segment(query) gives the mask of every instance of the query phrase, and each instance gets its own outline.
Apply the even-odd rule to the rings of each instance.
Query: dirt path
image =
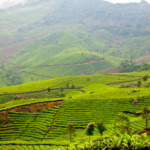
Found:
[[[118,73],[119,72],[118,67],[111,67],[113,68],[109,68],[98,72],[98,74],[103,74],[114,73]]]
[[[32,67],[20,67],[16,69],[20,69],[33,68],[39,68],[52,67],[65,66],[70,66],[81,65],[93,63],[100,61],[98,62],[105,61],[106,61],[106,58],[102,59],[96,60],[91,60],[79,63],[69,64],[65,64],[51,65],[38,66]]]
[[[113,85],[117,84],[126,83],[134,81],[142,80],[144,78],[138,78],[140,79],[136,79],[128,81],[118,82],[106,84],[107,85]]]
[[[43,89],[45,90],[35,91],[30,92],[18,93],[14,93],[4,94],[0,94],[0,96],[9,95],[14,95],[25,94],[36,93],[48,91],[47,89]],[[77,90],[81,88],[79,88],[63,88],[63,90]],[[54,89],[50,89],[51,91],[60,90],[62,89],[60,88],[56,88]]]
[[[55,122],[57,118],[59,111],[60,113],[61,108],[60,106],[60,110],[59,108],[55,115],[52,123],[50,127],[50,128],[45,136],[42,141],[46,138],[50,131],[51,132],[53,130]]]
[[[20,71],[28,74],[30,74],[43,77],[47,77],[49,79],[50,78],[54,78],[50,76],[41,75],[34,73],[26,71]]]
[[[43,111],[53,107],[54,106],[61,106],[63,104],[63,100],[59,100],[55,101],[43,102],[39,102],[35,103],[37,102],[30,104],[25,104],[22,106],[18,106],[5,110],[0,111],[0,116],[4,116],[9,114],[9,111],[14,112],[18,112],[33,113],[38,113],[43,112]],[[39,108],[41,109],[36,109]],[[6,115],[3,115],[4,114]]]
[[[21,136],[26,132],[27,132],[28,129],[31,124],[35,122],[39,115],[40,114],[36,115],[34,119],[32,119],[34,120],[29,123],[28,122],[28,126],[27,124],[25,131],[24,129],[23,132],[21,132],[17,138],[16,139],[16,140],[20,139]]]

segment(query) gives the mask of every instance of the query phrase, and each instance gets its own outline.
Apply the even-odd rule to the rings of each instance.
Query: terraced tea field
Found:
[[[27,84],[10,87],[0,88],[0,99],[1,103],[0,108],[0,149],[5,150],[9,149],[22,150],[32,150],[66,149],[69,144],[69,137],[64,135],[68,123],[72,123],[76,130],[76,137],[73,141],[82,140],[86,141],[89,137],[85,135],[85,128],[89,122],[96,122],[100,120],[104,122],[107,130],[103,133],[105,137],[115,134],[114,124],[118,114],[121,113],[125,113],[129,118],[133,132],[137,132],[143,130],[145,127],[145,122],[141,115],[141,108],[145,105],[150,106],[150,87],[143,87],[144,85],[149,83],[149,80],[140,88],[135,87],[139,90],[136,92],[133,91],[135,88],[119,88],[118,86],[129,83],[135,85],[136,81],[141,80],[145,72],[137,74],[133,73],[129,74],[119,74],[97,75],[78,77],[70,77],[47,80],[31,84]],[[98,131],[95,129],[93,140],[99,136]],[[138,103],[133,105],[132,101],[138,98]],[[50,91],[48,91],[48,87],[50,87]],[[58,93],[55,96],[54,92]],[[145,73],[149,74],[149,71]],[[67,89],[68,84],[69,82],[69,86]]]

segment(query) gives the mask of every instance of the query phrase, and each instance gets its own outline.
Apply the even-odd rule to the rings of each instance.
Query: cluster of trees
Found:
[[[95,140],[90,145],[86,143],[81,143],[79,142],[75,144],[69,146],[69,149],[78,150],[148,150],[150,149],[150,145],[149,144],[150,140],[147,134],[139,135],[130,135],[125,133],[120,137],[114,135],[111,137],[106,138],[101,141],[101,143]]]
[[[144,62],[142,64],[138,64],[132,61],[124,60],[126,61],[122,61],[119,66],[118,69],[119,67],[119,72],[123,72],[121,73],[126,72],[130,72],[139,71],[143,71],[150,70],[150,64],[148,64]]]
[[[90,142],[90,135],[91,137],[94,133],[95,127],[96,127],[101,136],[101,140],[102,138],[102,136],[104,132],[106,129],[106,128],[103,123],[104,122],[100,121],[95,124],[94,122],[90,122],[87,126],[85,130],[85,134],[89,136],[89,144]],[[68,133],[69,137],[70,143],[72,140],[74,136],[75,138],[75,131],[76,131],[72,123],[69,123],[66,128],[65,133],[64,131],[64,135],[67,135]]]
[[[63,22],[68,20],[71,21],[77,20],[80,24],[87,24],[93,25],[93,27],[105,29],[114,34],[118,34],[123,36],[132,35],[136,36],[141,35],[145,35],[149,34],[149,26],[150,24],[148,20],[149,20],[150,10],[150,5],[145,1],[140,3],[130,4],[119,4],[115,5],[102,0],[94,0],[92,4],[90,0],[83,1],[77,0],[72,2],[72,1],[67,0],[64,2],[65,1],[58,2],[60,3],[58,7],[54,11],[54,15],[46,15],[38,21],[37,21],[35,25],[37,26],[44,25],[49,25]],[[142,17],[142,22],[141,20]],[[90,19],[90,23],[89,22]]]
[[[148,79],[148,75],[144,75],[146,76],[143,76],[143,82],[146,82]],[[137,83],[137,86],[140,87],[141,87],[142,83],[142,81],[140,79]]]
[[[130,123],[129,119],[128,118],[124,113],[120,113],[119,115],[118,113],[118,117],[115,121],[114,127],[115,133],[115,134],[119,135],[120,134],[116,131],[118,131],[122,134],[126,133],[130,133],[131,132]],[[102,121],[100,121],[96,123],[92,122],[90,122],[87,126],[85,130],[85,134],[89,136],[89,144],[90,142],[90,138],[94,133],[96,127],[101,136],[101,140],[100,141],[102,140],[102,136],[104,132],[105,130],[106,132],[106,128]],[[65,133],[64,131],[64,135],[69,135],[69,139],[71,143],[72,140],[74,136],[75,138],[75,131],[76,131],[72,123],[69,123],[66,128]]]
[[[126,135],[130,136],[130,139],[134,134],[135,136],[137,135],[137,131],[133,131],[131,128],[130,123],[130,121],[126,114],[122,113],[119,113],[117,117],[114,122],[114,131],[113,136],[121,138],[119,139],[117,138],[118,141],[114,141],[117,143],[120,139],[123,140],[125,134]],[[99,134],[100,132],[101,138],[96,140],[97,142],[97,147],[98,145],[100,149],[105,145],[106,147],[108,141],[110,142],[111,140],[111,143],[113,139],[109,139],[112,137],[106,137],[104,138],[102,137],[104,132],[106,131],[106,126],[102,123],[104,122],[100,121],[96,123],[92,122],[90,122],[87,126],[85,130],[85,134],[89,136],[89,146],[90,144],[90,138],[94,133],[96,127]],[[66,128],[66,129],[64,133],[65,135],[69,135],[69,138],[70,142],[72,141],[75,136],[75,128],[72,123],[69,123]],[[148,125],[148,121],[150,118],[149,116],[150,110],[146,105],[144,105],[141,110],[141,115],[142,117],[145,121],[145,126],[147,129]],[[144,98],[143,99],[144,101]],[[130,140],[131,142],[131,139]]]
[[[102,121],[100,121],[95,124],[94,122],[90,122],[87,126],[85,130],[85,134],[89,136],[89,145],[90,143],[90,135],[91,137],[94,133],[95,127],[96,127],[101,136],[100,143],[102,142],[102,137],[103,133],[106,129]],[[69,123],[66,128],[65,133],[64,131],[64,135],[67,135],[68,133],[70,142],[72,141],[73,137],[77,136],[75,135],[75,131],[76,131],[72,123]],[[76,149],[78,149],[77,146]]]

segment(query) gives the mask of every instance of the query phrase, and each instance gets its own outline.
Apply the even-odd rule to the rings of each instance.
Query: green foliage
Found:
[[[146,105],[144,105],[141,110],[142,116],[145,120],[145,127],[148,127],[148,123],[150,110]]]
[[[140,71],[143,71],[150,70],[150,64],[143,62],[141,65]]]
[[[86,130],[87,131],[85,131],[87,135],[91,136],[91,134],[92,136],[95,128],[95,123],[93,122],[91,122],[87,125]]]
[[[90,78],[87,78],[87,82],[91,81],[90,80]]]
[[[4,123],[3,122],[3,119],[1,117],[0,119],[0,124]]]
[[[147,75],[143,77],[143,80],[144,82],[148,80],[148,75]]]
[[[98,130],[102,137],[104,131],[106,131],[106,127],[104,125],[102,121],[100,121],[96,123],[96,126]]]
[[[129,121],[130,128],[133,130],[140,131],[145,127],[145,122],[143,122],[141,116],[138,116],[143,105],[143,95],[144,97],[144,101],[146,105],[150,103],[149,92],[149,88],[145,88],[141,87],[138,92],[133,92],[133,88],[118,88],[122,82],[126,82],[132,84],[134,84],[146,74],[149,74],[149,72],[141,72],[137,73],[135,72],[133,73],[97,75],[74,77],[68,77],[48,80],[35,83],[22,85],[13,87],[1,88],[0,93],[1,91],[0,100],[2,101],[6,100],[11,101],[0,105],[1,110],[9,110],[16,107],[39,103],[47,102],[51,102],[55,103],[55,101],[63,100],[61,107],[53,107],[50,109],[41,112],[40,106],[38,106],[39,112],[33,113],[13,112],[9,112],[8,116],[9,122],[1,125],[0,132],[1,141],[19,139],[19,141],[36,141],[40,143],[35,145],[41,149],[45,149],[45,146],[42,145],[41,141],[60,141],[65,140],[62,136],[66,129],[66,127],[71,121],[76,129],[77,140],[87,141],[87,136],[85,136],[85,131],[86,125],[90,122],[97,122],[97,120],[101,120],[105,125],[106,131],[102,133],[103,137],[103,140],[101,140],[101,145],[99,145],[99,140],[97,140],[99,131],[98,129],[94,130],[93,133],[94,136],[88,136],[91,140],[90,145],[88,143],[85,147],[92,147],[93,145],[92,141],[96,139],[99,146],[100,147],[106,146],[108,142],[105,137],[108,137],[114,134],[113,122],[116,121],[118,126],[121,126],[114,131],[122,137],[121,133],[123,129],[119,129],[123,127],[127,129],[125,125],[120,125],[126,123]],[[123,112],[127,114],[129,120],[123,121],[119,121],[117,114]],[[49,98],[52,94],[57,95],[64,94],[64,93],[68,94],[63,98]],[[118,142],[116,137],[113,137],[115,146],[119,145],[123,142],[121,137]],[[66,89],[66,83],[70,83],[70,85],[76,85],[76,89]],[[136,97],[138,99],[138,103],[134,105],[130,102]],[[25,97],[28,99],[22,99],[14,100],[17,94],[20,97]],[[51,87],[51,93],[47,92],[47,87]],[[125,120],[123,115],[120,120]],[[61,92],[61,87],[63,88],[64,92]],[[91,79],[87,83],[87,78]],[[112,85],[105,85],[110,83]],[[102,127],[101,123],[99,127]],[[42,91],[37,91],[40,89]],[[84,91],[85,93],[80,92]],[[84,147],[82,144],[81,147]],[[149,121],[148,124],[149,127]]]
[[[91,5],[91,1],[66,1],[64,6],[63,1],[59,1],[59,6],[56,0],[50,0],[38,1],[37,0],[28,4],[0,12],[0,25],[2,30],[5,26],[5,31],[0,31],[2,48],[1,54],[7,52],[8,46],[12,46],[14,50],[23,45],[27,45],[12,56],[10,61],[1,68],[0,81],[0,86],[12,85],[47,79],[62,76],[85,75],[98,73],[102,70],[117,66],[123,59],[134,59],[142,56],[148,52],[150,40],[149,35],[149,19],[150,13],[149,5],[143,1],[138,4],[117,5],[111,4],[105,1],[95,0]],[[8,115],[8,124],[1,125],[0,130],[0,149],[5,150],[13,147],[19,150],[34,149],[38,150],[53,149],[67,149],[67,144],[61,137],[68,123],[72,122],[77,129],[77,133],[82,142],[87,138],[82,134],[88,122],[95,122],[100,119],[105,123],[107,130],[104,134],[104,139],[100,146],[96,143],[79,145],[79,149],[106,149],[106,147],[112,149],[150,149],[149,138],[145,134],[141,136],[137,135],[130,136],[126,134],[120,136],[108,138],[113,131],[112,123],[116,120],[118,113],[123,112],[128,113],[128,119],[122,114],[118,120],[118,127],[128,131],[127,123],[131,123],[132,129],[142,130],[145,125],[141,119],[139,113],[143,104],[142,97],[145,96],[145,105],[150,104],[150,97],[149,88],[141,88],[139,92],[133,93],[133,89],[128,88],[121,89],[117,87],[128,82],[132,85],[137,83],[145,74],[149,74],[150,72],[144,73],[138,73],[128,74],[112,74],[76,77],[66,77],[11,87],[8,87],[0,89],[0,110],[5,110]],[[54,101],[64,100],[62,107],[55,107],[41,112],[41,108],[36,108],[40,111],[36,113],[11,112],[10,109],[31,104]],[[131,62],[125,62],[120,68],[122,72],[145,70],[149,70],[149,64],[144,63],[141,65]],[[135,96],[139,100],[138,104],[132,106],[131,101]],[[16,95],[28,98],[15,100]],[[50,99],[50,97],[57,97],[67,95],[63,98]],[[93,132],[88,132],[98,136],[97,131]],[[69,91],[65,90],[66,87],[74,89]],[[75,91],[74,87],[72,85],[79,89]],[[48,88],[51,87],[51,94]],[[13,40],[8,41],[9,37]],[[50,34],[44,35],[50,31]],[[98,138],[93,136],[93,139]],[[85,92],[84,94],[80,90]]]
[[[108,137],[104,139],[103,139],[102,143],[97,143],[97,141],[95,141],[90,145],[88,145],[85,143],[77,145],[77,149],[81,149],[79,148],[84,147],[84,149],[88,150],[95,149],[103,149],[114,150],[112,149],[119,150],[124,150],[139,149],[141,150],[148,149],[150,148],[149,141],[150,143],[150,139],[149,139],[147,134],[144,133],[143,135],[132,135],[132,136],[125,133],[126,134],[121,135],[121,137],[115,136]],[[69,148],[71,148],[70,146]]]
[[[10,57],[12,58],[6,65],[5,63],[6,71],[3,75],[0,75],[1,86],[11,85],[30,82],[34,79],[36,81],[63,76],[69,76],[85,74],[92,74],[99,73],[99,71],[118,66],[121,61],[125,59],[134,59],[143,56],[148,53],[150,40],[149,35],[149,23],[147,23],[148,17],[150,13],[149,5],[144,3],[136,4],[114,5],[102,0],[96,0],[93,5],[89,5],[89,1],[79,2],[79,0],[71,3],[67,1],[68,5],[64,5],[64,1],[59,2],[60,6],[57,6],[57,2],[53,0],[51,1],[46,0],[44,1],[32,2],[28,5],[24,5],[23,7],[17,7],[17,8],[0,12],[1,26],[6,25],[4,31],[2,27],[0,33],[3,42],[2,43],[3,51],[1,51],[5,56],[8,51]],[[8,49],[9,44],[16,50],[21,44],[23,48],[14,54],[11,50],[11,55]],[[149,64],[143,64],[140,70],[145,70],[149,69]],[[11,67],[17,75],[8,75]],[[137,66],[134,64],[128,67],[130,71]],[[103,60],[94,63],[86,64],[86,63],[92,60],[92,61],[99,60]],[[1,57],[3,58],[2,62],[7,61],[5,57]],[[48,14],[53,11],[53,16]],[[91,14],[86,10],[91,10]],[[25,37],[31,37],[30,40]],[[36,14],[38,11],[41,15]],[[100,5],[102,9],[98,9]],[[121,17],[117,17],[119,13]],[[59,27],[63,25],[63,29]],[[69,24],[65,23],[69,21]],[[54,31],[49,33],[48,31]],[[24,16],[21,15],[23,12]],[[109,15],[110,13],[114,15]],[[10,20],[9,18],[14,18]],[[143,19],[141,23],[141,18]]]
[[[9,148],[6,150],[15,150],[15,148]]]
[[[72,123],[68,123],[68,124],[64,133],[64,135],[67,135],[68,133],[69,137],[70,143],[72,140],[74,136],[75,138],[75,131],[76,131]]]
[[[62,92],[65,90],[61,87],[60,90]]]
[[[129,72],[138,71],[140,67],[140,65],[138,65],[135,63],[131,61],[130,63],[128,60],[124,60],[126,61],[122,61],[120,64],[119,68],[119,72]]]
[[[73,83],[71,87],[73,89],[75,89],[75,85]]]
[[[40,112],[41,110],[41,108],[37,107],[37,111]]]
[[[42,112],[34,113],[16,112],[9,112],[9,121],[12,123],[9,125],[5,125],[0,128],[0,140],[3,141],[13,141],[17,139],[21,139],[23,141],[41,141],[45,139],[51,127],[51,125],[54,119],[54,117],[60,108],[60,106],[54,106],[50,109],[48,109]]]
[[[131,132],[130,121],[127,116],[123,113],[119,113],[117,118],[116,119],[114,124],[114,128],[116,133],[117,134],[116,130],[117,132],[118,130],[121,134],[128,133],[129,134]]]
[[[70,85],[68,81],[66,84],[66,88],[69,88],[69,84]]]
[[[131,61],[125,60],[126,61],[122,61],[120,64],[119,68],[119,72],[128,72],[139,71],[143,71],[150,70],[150,64],[144,63],[141,64],[141,65]]]
[[[91,137],[94,133],[95,127],[95,123],[94,122],[90,122],[87,126],[85,130],[86,135],[88,135],[89,137],[89,142],[90,144],[90,135]]]
[[[47,89],[48,92],[51,92],[51,90],[49,86]]]
[[[142,83],[143,82],[139,80],[137,83],[137,86],[140,87],[141,87]]]

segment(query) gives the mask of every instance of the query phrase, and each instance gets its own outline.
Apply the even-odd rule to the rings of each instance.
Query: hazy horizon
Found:
[[[140,0],[104,0],[112,3],[130,3],[137,2],[138,3],[142,1]],[[150,2],[150,0],[144,0],[147,1],[149,4]]]
[[[29,1],[30,0],[1,0],[0,3],[0,9],[5,9],[15,6],[19,4],[23,5]],[[141,2],[141,0],[104,0],[112,3],[124,3],[137,2]],[[146,1],[150,3],[150,0],[146,0]]]

